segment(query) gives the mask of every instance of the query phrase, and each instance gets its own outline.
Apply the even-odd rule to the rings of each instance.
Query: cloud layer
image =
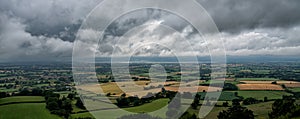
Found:
[[[36,60],[70,58],[72,53],[73,43],[78,29],[86,16],[95,6],[99,4],[102,0],[50,0],[46,1],[36,0],[10,0],[8,1],[0,1],[0,60],[7,61],[21,60]],[[274,55],[299,55],[300,45],[300,14],[297,12],[300,11],[300,0],[269,0],[265,1],[259,0],[244,1],[240,0],[197,0],[208,12],[212,17],[219,29],[223,37],[225,47],[228,55],[263,55],[267,54]],[[159,10],[145,9],[146,10],[136,11],[125,15],[111,24],[105,32],[105,43],[99,45],[99,56],[109,55],[114,51],[125,54],[137,47],[128,47],[130,44],[141,43],[141,39],[146,39],[146,41],[152,41],[157,40],[163,43],[172,44],[167,48],[157,45],[143,46],[134,54],[139,55],[151,55],[155,54],[160,56],[167,55],[173,55],[170,49],[186,49],[178,54],[187,55],[193,54],[200,55],[207,55],[207,50],[205,41],[198,35],[196,30],[188,23],[176,15]],[[161,21],[160,25],[168,25],[179,32],[168,32],[161,29],[161,27],[157,27],[151,32],[147,32],[154,27],[152,23],[156,23]],[[139,32],[125,37],[123,35],[133,28],[141,25],[146,26],[141,29],[148,33]],[[189,49],[178,40],[179,36],[190,42],[194,49]],[[131,41],[119,45],[115,45],[118,38],[129,39]]]

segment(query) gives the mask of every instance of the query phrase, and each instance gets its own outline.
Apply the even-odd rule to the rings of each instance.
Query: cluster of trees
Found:
[[[167,112],[166,111],[166,115],[167,119],[172,119],[180,117],[178,118],[181,119],[198,119],[196,115],[195,114],[191,114],[188,112],[186,112],[182,113],[180,109],[182,104],[181,103],[181,97],[185,97],[183,95],[179,93],[176,96],[176,91],[175,94],[170,96],[169,99],[170,99]],[[195,100],[200,100],[200,98],[201,96],[197,94],[195,97],[195,98],[193,103],[196,104],[197,102]]]
[[[147,95],[140,98],[136,96],[132,96],[126,97],[126,94],[125,93],[120,96],[117,100],[117,104],[119,107],[123,107],[136,106],[146,103],[149,103],[156,99],[163,98],[169,98],[176,94],[176,92],[168,91],[167,91],[163,88],[162,87],[162,91],[158,93],[154,94],[152,93],[148,93]]]
[[[80,98],[78,97],[76,97],[76,105],[75,103],[76,107],[77,107],[81,109],[84,109],[85,111],[86,107],[85,108],[84,104]]]
[[[9,96],[11,95],[8,93],[4,92],[0,92],[0,98],[10,97]]]
[[[20,89],[18,94],[16,94],[14,95],[21,96],[44,96],[45,95],[45,91],[42,89],[38,87],[32,89],[26,88],[24,88]]]
[[[291,96],[283,96],[283,98],[281,99],[276,100],[272,105],[272,112],[269,113],[269,118],[272,119],[287,119],[295,117],[299,117],[300,115],[300,105],[295,104],[295,99]]]
[[[161,119],[163,118],[157,117],[156,117],[146,114],[133,114],[131,115],[126,115],[119,118],[117,119]]]
[[[254,98],[250,97],[248,98],[247,98],[243,100],[243,104],[246,105],[256,104],[260,102],[262,102],[262,100],[258,100]]]
[[[238,90],[238,87],[235,85],[231,83],[223,83],[225,84],[221,83],[215,83],[211,84],[200,84],[203,86],[209,86],[218,87],[222,87],[223,89],[223,91],[234,91]]]
[[[152,115],[141,113],[143,114],[137,114],[127,115],[117,118],[118,119],[162,119],[162,118],[154,116],[150,116]],[[196,115],[195,114],[191,114],[187,112],[186,112],[184,113],[183,113],[181,117],[178,119],[198,119]]]
[[[236,78],[273,78],[287,80],[299,80],[300,78],[300,76],[296,74],[298,73],[291,70],[293,69],[277,69],[275,70],[270,70],[270,72],[268,73],[256,73],[252,71],[248,72],[236,72],[234,73]]]
[[[250,110],[245,107],[241,106],[239,100],[233,100],[232,102],[232,106],[226,110],[221,111],[217,117],[219,118],[217,119],[254,119],[254,116],[253,111]]]
[[[297,75],[297,72],[292,71],[292,69],[289,70],[285,69],[278,69],[274,71],[271,71],[269,75],[271,75],[268,77],[274,78],[286,80],[298,80],[299,82],[300,76],[300,75]]]
[[[140,99],[137,97],[126,97],[126,94],[121,95],[121,97],[117,99],[117,105],[120,107],[132,106],[136,106],[141,104],[150,102],[156,99],[163,98],[168,98],[170,99],[167,112],[166,113],[166,117],[169,119],[180,117],[179,119],[197,119],[197,117],[195,114],[191,114],[187,112],[183,113],[182,113],[180,109],[181,107],[181,98],[188,98],[192,97],[192,94],[190,93],[186,93],[182,94],[175,92],[171,91],[167,91],[163,88],[162,87],[162,91],[158,93],[155,94],[149,93],[145,96]],[[135,115],[128,115],[120,117],[119,119],[140,119],[144,118],[151,119],[162,119],[158,117],[153,117],[149,115],[145,114],[137,114]],[[198,97],[198,98],[200,102],[200,95],[195,96]]]
[[[69,98],[63,97],[64,98],[60,99],[60,95],[58,94],[53,93],[52,91],[49,91],[45,93],[46,107],[52,114],[55,114],[63,117],[67,119],[70,115],[73,109],[71,101],[73,101]]]
[[[201,95],[197,93],[195,96],[194,100],[191,105],[191,106],[193,109],[197,109],[197,108],[199,104],[201,99]]]
[[[5,85],[0,85],[0,87],[5,87],[7,89],[15,88],[15,85],[13,84],[3,84]]]

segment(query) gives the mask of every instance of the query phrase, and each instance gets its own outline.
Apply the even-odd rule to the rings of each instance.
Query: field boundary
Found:
[[[6,105],[17,104],[30,103],[45,103],[47,101],[28,101],[24,102],[12,102],[4,103],[0,104],[0,106]]]

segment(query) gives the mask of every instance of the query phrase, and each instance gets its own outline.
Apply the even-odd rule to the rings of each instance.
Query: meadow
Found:
[[[281,99],[283,95],[293,95],[284,91],[236,91],[238,92],[238,96],[243,96],[241,97],[247,98],[251,97],[259,100],[263,100],[265,98],[263,97],[267,97],[269,100],[276,99]]]
[[[15,96],[13,97],[1,98],[0,101],[0,105],[11,103],[24,103],[37,102],[41,102],[45,101],[44,97],[40,96]]]
[[[140,106],[126,108],[122,108],[122,110],[116,109],[110,109],[98,111],[87,112],[74,114],[71,115],[72,118],[86,117],[90,117],[93,118],[92,113],[96,115],[103,115],[99,117],[106,118],[116,118],[123,114],[125,114],[128,110],[128,112],[139,113],[147,113],[152,112],[158,110],[162,108],[168,104],[169,99],[159,99],[157,100],[152,101],[154,102],[144,104]],[[161,117],[165,117],[165,114],[156,114],[159,115]],[[116,115],[117,114],[119,115]]]
[[[45,108],[46,104],[44,103],[27,103],[25,104],[16,104],[6,105],[0,106],[0,119],[61,119],[61,118],[55,115],[50,114],[50,112]]]
[[[0,99],[0,104],[2,104],[0,107],[0,119],[61,119],[61,118],[55,115],[52,115],[46,108],[45,109],[46,105],[43,101],[44,101],[44,98],[39,96],[15,96],[17,97],[12,97],[4,98]],[[34,102],[42,102],[40,103],[32,103]]]

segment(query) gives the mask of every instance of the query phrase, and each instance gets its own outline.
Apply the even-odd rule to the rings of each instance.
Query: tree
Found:
[[[224,107],[228,107],[229,105],[230,104],[226,101],[227,102],[223,102],[222,106]]]
[[[232,105],[235,106],[236,106],[240,105],[240,101],[242,100],[237,99],[233,99],[232,101]]]
[[[86,108],[83,103],[81,99],[79,98],[77,98],[76,103],[75,105],[79,108],[83,109],[87,109]]]
[[[26,88],[25,88],[21,90],[19,94],[21,96],[26,96],[30,95],[30,91]]]
[[[50,111],[54,110],[58,110],[59,109],[59,105],[58,104],[55,100],[51,100],[51,102],[50,100],[46,106],[46,108],[50,110]]]
[[[35,96],[42,96],[43,94],[43,90],[41,88],[37,87],[37,88],[32,89],[32,95]]]
[[[75,99],[75,94],[73,93],[69,93],[71,94],[68,94],[67,98],[70,98],[68,99],[73,100],[74,97]]]
[[[187,112],[183,113],[183,115],[178,119],[198,119],[196,115],[195,114],[191,114]]]
[[[238,90],[238,87],[236,85],[229,83],[225,83],[223,87],[223,90],[226,91],[231,91]]]
[[[70,99],[67,99],[63,101],[61,107],[61,109],[65,111],[63,115],[65,118],[68,118],[71,113],[73,109],[72,104]]]
[[[255,104],[259,102],[260,101],[254,98],[250,97],[248,99],[247,97],[244,101],[243,99],[243,104],[246,105]]]
[[[130,103],[128,98],[124,97],[121,96],[121,97],[117,99],[117,105],[120,107],[124,107],[129,106]]]
[[[7,93],[5,92],[0,92],[0,98],[4,98],[7,97]]]
[[[268,97],[264,97],[264,102],[267,102],[268,101]]]
[[[250,110],[245,107],[243,107],[239,105],[235,105],[231,107],[227,110],[223,110],[223,111],[219,113],[218,118],[219,119],[254,119],[254,116],[253,111]]]
[[[198,106],[200,102],[201,96],[201,95],[197,93],[192,104],[191,105],[193,109],[197,109]]]
[[[269,113],[269,118],[271,119],[278,118],[284,116],[289,116],[287,117],[293,116],[288,114],[292,114],[296,108],[296,105],[294,104],[295,100],[293,99],[279,99],[275,101],[272,105],[272,111],[273,112]]]
[[[162,118],[156,117],[154,117],[150,115],[146,114],[134,114],[130,115],[126,115],[119,118],[117,119],[160,119]]]

